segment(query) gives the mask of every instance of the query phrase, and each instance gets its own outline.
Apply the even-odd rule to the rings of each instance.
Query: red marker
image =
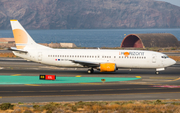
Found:
[[[56,75],[41,75],[38,77],[42,80],[55,80],[56,79]]]

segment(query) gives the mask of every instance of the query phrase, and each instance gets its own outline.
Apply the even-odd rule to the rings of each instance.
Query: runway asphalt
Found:
[[[32,62],[28,62],[22,59],[6,58],[0,58],[0,75],[23,76],[37,76],[37,77],[41,74],[53,74],[59,77],[74,77],[78,76],[83,77],[127,77],[125,78],[132,77],[141,77],[140,79],[131,81],[108,82],[82,83],[78,83],[64,84],[60,83],[56,84],[28,84],[4,85],[0,85],[0,103],[9,102],[15,103],[20,102],[50,102],[55,101],[53,102],[62,101],[100,101],[123,100],[141,100],[164,99],[180,99],[180,62],[168,68],[164,71],[157,75],[155,74],[155,70],[144,69],[132,69],[131,71],[127,69],[119,70],[117,72],[109,73],[101,73],[97,71],[93,74],[87,74],[87,69],[65,68],[61,68],[50,66],[48,66]]]

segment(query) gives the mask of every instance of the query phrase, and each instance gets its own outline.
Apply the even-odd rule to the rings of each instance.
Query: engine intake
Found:
[[[112,72],[116,71],[117,67],[116,68],[116,64],[112,63],[103,63],[105,64],[100,64],[100,68],[99,66],[100,70],[100,72]]]

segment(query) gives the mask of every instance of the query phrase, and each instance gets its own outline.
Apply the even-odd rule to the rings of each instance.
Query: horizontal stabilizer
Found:
[[[14,47],[10,47],[9,49],[8,47],[8,50],[15,51],[23,52],[24,53],[28,53],[28,51],[21,50]]]

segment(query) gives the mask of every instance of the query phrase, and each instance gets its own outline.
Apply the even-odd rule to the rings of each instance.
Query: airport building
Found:
[[[173,35],[169,33],[152,33],[150,34],[130,34],[125,37],[122,42],[120,47],[126,47],[139,48],[154,47],[179,47],[179,43],[176,37]]]

